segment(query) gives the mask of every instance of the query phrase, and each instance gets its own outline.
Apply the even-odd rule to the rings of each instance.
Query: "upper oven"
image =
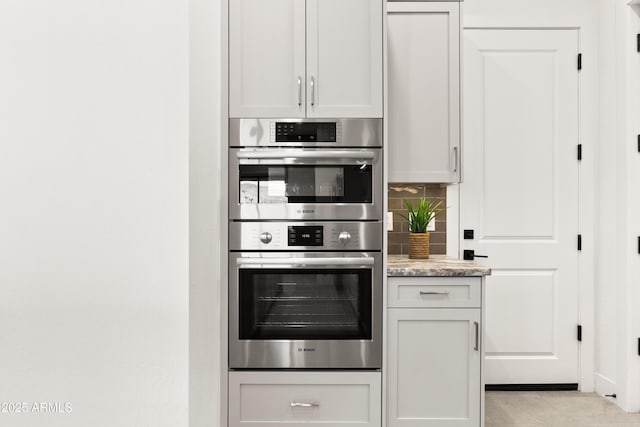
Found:
[[[229,149],[229,219],[234,220],[381,220],[383,207],[383,180],[381,150],[376,148],[337,148],[333,149],[309,148],[273,148],[250,147]]]
[[[382,127],[382,119],[230,119],[229,126],[229,147],[267,146],[272,147],[315,147],[319,148],[336,147],[382,147],[383,136]]]

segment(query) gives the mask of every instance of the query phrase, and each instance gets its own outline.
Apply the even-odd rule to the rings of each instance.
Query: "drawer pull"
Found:
[[[447,295],[450,293],[447,291],[419,291],[420,295]]]
[[[307,408],[318,407],[320,406],[320,404],[316,402],[309,403],[299,402],[295,402],[291,401],[290,403],[290,407],[303,407]]]

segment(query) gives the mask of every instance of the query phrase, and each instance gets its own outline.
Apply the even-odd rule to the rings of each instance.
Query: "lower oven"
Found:
[[[249,234],[256,235],[254,248],[273,242],[286,242],[287,247],[305,247],[303,251],[255,251],[247,249],[229,253],[229,366],[233,369],[381,369],[382,347],[382,254],[379,249],[368,251],[348,250],[323,252],[318,247],[348,247],[366,246],[367,240],[381,241],[382,227],[380,223],[353,223],[331,224],[231,223],[230,241],[243,240]],[[372,238],[367,235],[368,230],[375,230],[379,237]]]

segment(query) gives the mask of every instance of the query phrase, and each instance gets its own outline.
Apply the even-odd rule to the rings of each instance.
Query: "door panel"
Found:
[[[578,348],[575,334],[578,317],[577,273],[578,165],[576,154],[578,139],[578,73],[576,67],[578,44],[578,30],[472,29],[464,31],[465,74],[464,87],[465,180],[461,187],[461,228],[475,230],[475,240],[461,240],[461,249],[472,249],[489,257],[485,262],[494,272],[486,281],[486,348],[485,379],[488,384],[549,383],[575,383],[578,378]]]
[[[266,118],[277,117],[305,117],[305,0],[234,0],[230,2],[229,21],[229,53],[230,57],[229,72],[229,97],[230,117]]]
[[[553,334],[553,321],[554,317],[553,308],[555,300],[554,290],[556,286],[554,271],[527,271],[522,270],[513,272],[499,271],[493,276],[492,283],[493,293],[487,297],[487,304],[491,304],[492,310],[486,313],[486,320],[488,324],[499,325],[509,318],[509,327],[494,327],[492,331],[492,339],[486,343],[485,351],[487,355],[537,353],[541,355],[552,356],[554,351]],[[527,318],[522,314],[532,314],[536,317],[532,319]],[[509,300],[511,304],[500,304],[505,299]]]
[[[484,64],[484,146],[485,152],[484,191],[484,233],[486,238],[520,237],[524,239],[551,238],[553,233],[554,184],[553,180],[554,144],[554,91],[554,61],[556,53],[552,51],[533,51],[522,49],[518,51],[488,51],[482,53]],[[525,80],[525,75],[536,77]],[[513,141],[516,134],[519,141]]]
[[[307,117],[382,117],[382,0],[308,0],[307,27]],[[313,88],[310,86],[313,78]]]

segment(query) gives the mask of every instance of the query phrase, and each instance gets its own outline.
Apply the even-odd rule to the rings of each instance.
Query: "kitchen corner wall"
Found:
[[[442,201],[442,206],[447,206],[447,184],[398,183],[389,183],[387,195],[388,199],[388,210],[393,213],[393,231],[388,231],[388,254],[408,254],[408,221],[402,217],[407,215],[407,210],[403,200],[409,201],[412,205],[417,206],[418,200],[422,197],[429,198],[435,202]],[[446,255],[446,228],[447,212],[445,211],[436,218],[436,232],[431,232],[430,241],[430,252],[435,255],[439,254]]]
[[[1,427],[104,427],[125,426],[188,427],[189,209],[189,3],[179,0],[141,1],[35,0],[0,2],[0,49],[3,61],[0,71],[0,192],[2,203],[0,218],[0,379],[0,401],[13,406],[0,412]]]

